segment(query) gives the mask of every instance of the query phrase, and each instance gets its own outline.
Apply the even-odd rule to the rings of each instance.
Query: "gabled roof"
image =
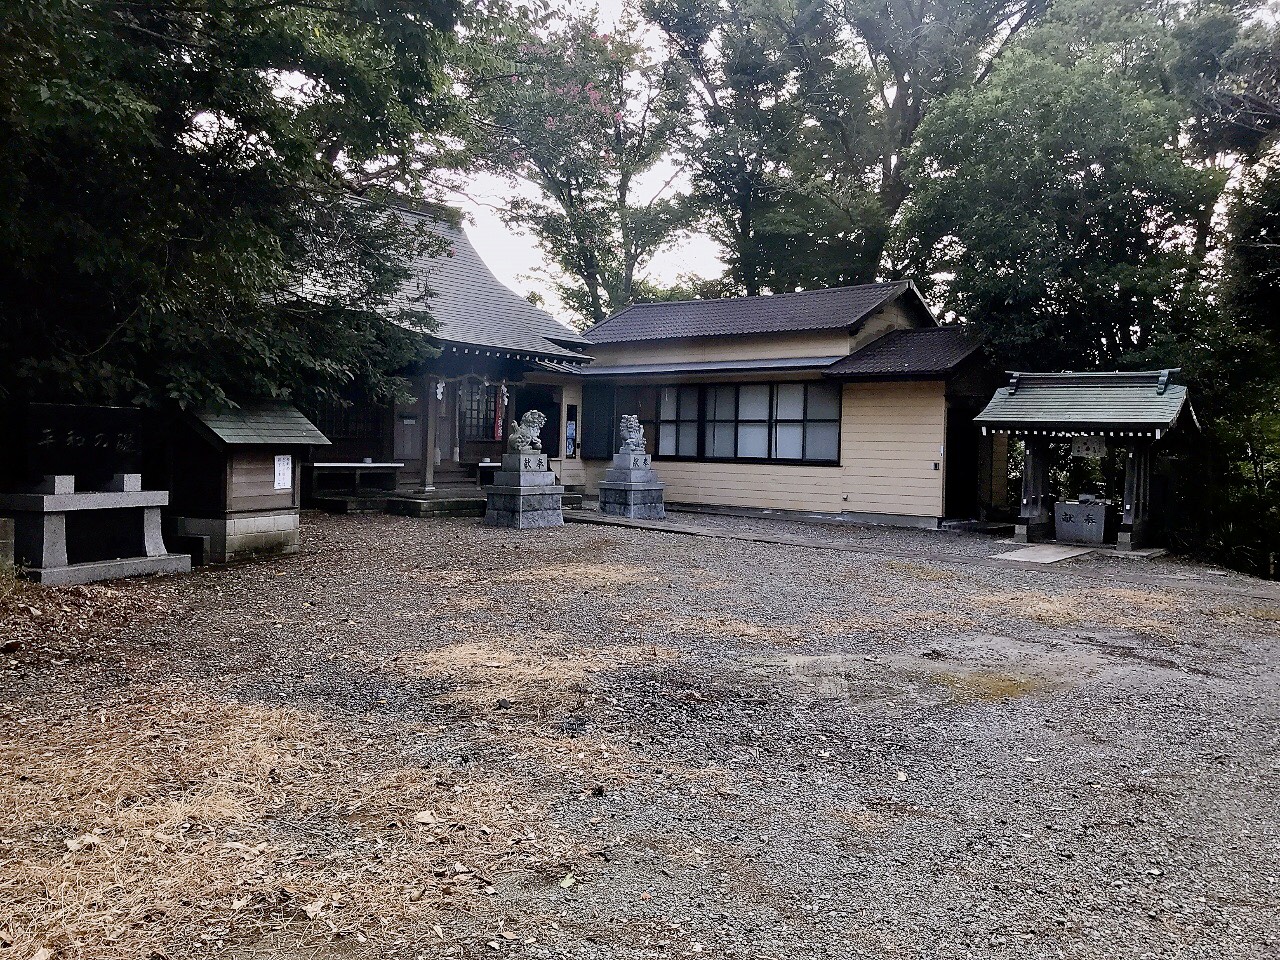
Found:
[[[1029,373],[1011,372],[1009,385],[999,388],[975,421],[984,427],[1010,432],[1053,433],[1135,433],[1160,436],[1175,425],[1187,400],[1187,387],[1169,382],[1177,370],[1087,373]]]
[[[911,281],[896,281],[774,295],[635,304],[588,329],[584,334],[592,345],[666,339],[848,329],[854,328],[879,309],[906,294],[927,316],[932,316]]]
[[[892,330],[824,370],[826,376],[865,380],[922,379],[946,377],[980,348],[982,339],[966,327],[954,326]]]
[[[260,445],[285,446],[330,445],[330,440],[293,406],[283,403],[264,402],[242,406],[236,409],[223,412],[196,412],[194,416],[198,424],[215,440],[227,445]]]
[[[530,358],[586,359],[568,346],[587,346],[585,338],[500,282],[484,262],[462,228],[439,216],[397,206],[395,212],[448,243],[448,253],[439,256],[417,255],[408,264],[411,276],[391,302],[402,309],[424,309],[438,322],[433,338],[455,344]]]

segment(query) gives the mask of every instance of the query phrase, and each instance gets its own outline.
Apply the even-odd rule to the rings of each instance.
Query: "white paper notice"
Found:
[[[279,490],[287,490],[292,488],[293,461],[291,455],[276,455],[275,460],[275,470],[274,489]]]

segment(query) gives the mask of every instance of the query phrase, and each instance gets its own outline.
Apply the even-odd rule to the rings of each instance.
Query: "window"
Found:
[[[652,437],[651,422],[656,429],[657,443],[650,448],[659,458],[796,462],[835,464],[839,461],[841,390],[837,384],[817,383],[739,384],[626,388],[619,390],[618,412],[636,412]]]
[[[694,386],[665,386],[660,389],[658,397],[658,438],[657,451],[659,456],[687,458],[696,458],[699,454],[699,396],[701,388]]]
[[[466,381],[460,388],[459,395],[462,417],[462,438],[467,441],[491,441],[503,439],[503,425],[497,414],[497,392],[499,388],[495,385],[487,386],[474,381]]]
[[[657,412],[659,388],[648,386],[630,387],[618,387],[615,397],[615,410],[610,429],[610,439],[609,456],[618,450],[622,439],[617,433],[619,419],[625,415],[637,416],[644,430],[646,451],[651,454],[656,453],[658,426]]]

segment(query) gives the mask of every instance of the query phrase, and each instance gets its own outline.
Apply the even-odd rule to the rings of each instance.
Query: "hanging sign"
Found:
[[[292,488],[293,482],[293,459],[291,455],[278,455],[274,457],[275,465],[274,490],[288,490]]]
[[[1106,455],[1106,446],[1105,439],[1100,436],[1075,436],[1072,441],[1071,456],[1090,459],[1100,459]]]

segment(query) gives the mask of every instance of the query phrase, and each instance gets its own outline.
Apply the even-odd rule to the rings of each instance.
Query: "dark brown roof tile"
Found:
[[[906,280],[801,292],[761,296],[635,304],[588,329],[584,335],[593,345],[652,340],[827,330],[850,329],[883,306],[914,287]]]

